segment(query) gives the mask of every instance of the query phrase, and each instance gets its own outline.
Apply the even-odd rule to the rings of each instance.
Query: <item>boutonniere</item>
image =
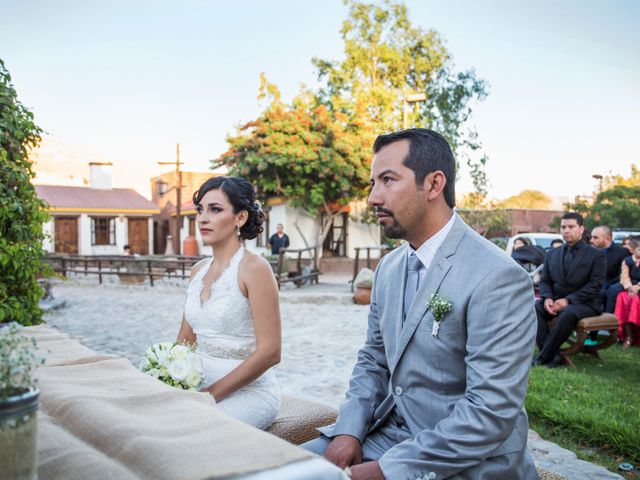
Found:
[[[442,296],[437,293],[433,293],[430,297],[427,306],[432,312],[435,320],[433,324],[432,336],[437,337],[439,329],[440,323],[447,313],[448,313],[453,309],[453,305],[450,300]]]

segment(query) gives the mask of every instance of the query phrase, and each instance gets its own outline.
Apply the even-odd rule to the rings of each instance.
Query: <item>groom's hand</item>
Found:
[[[547,312],[552,315],[555,315],[556,313],[553,299],[547,297],[544,301],[544,307]]]
[[[350,478],[354,480],[385,480],[384,475],[377,461],[370,461],[351,467],[351,473]]]
[[[361,463],[362,459],[362,454],[360,442],[357,438],[350,435],[339,435],[334,438],[326,449],[324,455],[326,459],[340,468],[345,468],[345,467]]]

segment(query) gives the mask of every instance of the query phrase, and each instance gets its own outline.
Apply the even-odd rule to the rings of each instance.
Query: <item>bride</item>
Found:
[[[258,428],[267,429],[277,416],[281,402],[279,385],[271,367],[279,363],[281,351],[281,327],[277,285],[270,266],[265,259],[246,250],[243,243],[245,239],[252,239],[262,232],[264,216],[257,201],[254,186],[244,178],[220,176],[208,179],[192,197],[198,213],[197,220],[203,244],[212,247],[213,257],[205,259],[193,267],[187,293],[182,323],[177,339],[177,343],[195,343],[197,353],[201,356],[206,387],[202,390],[211,394],[222,412]]]

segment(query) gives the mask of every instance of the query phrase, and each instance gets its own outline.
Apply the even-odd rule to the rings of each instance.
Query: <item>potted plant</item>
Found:
[[[358,274],[354,280],[355,291],[353,299],[356,304],[366,305],[370,304],[371,292],[373,284],[374,272],[367,268],[363,268]]]
[[[39,391],[35,387],[35,380],[33,376],[36,366],[44,362],[36,354],[35,339],[29,339],[20,333],[20,327],[16,322],[0,325],[0,462],[3,478],[37,479],[37,415]]]

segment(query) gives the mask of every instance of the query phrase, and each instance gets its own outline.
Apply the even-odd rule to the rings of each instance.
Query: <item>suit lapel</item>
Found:
[[[413,303],[406,317],[404,325],[399,321],[399,332],[397,348],[395,357],[389,369],[393,371],[412,337],[417,327],[427,313],[428,307],[428,300],[432,293],[436,293],[451,267],[449,259],[455,252],[466,231],[467,226],[458,216],[451,230],[438,250],[420,285]],[[406,255],[404,263],[406,268]]]

